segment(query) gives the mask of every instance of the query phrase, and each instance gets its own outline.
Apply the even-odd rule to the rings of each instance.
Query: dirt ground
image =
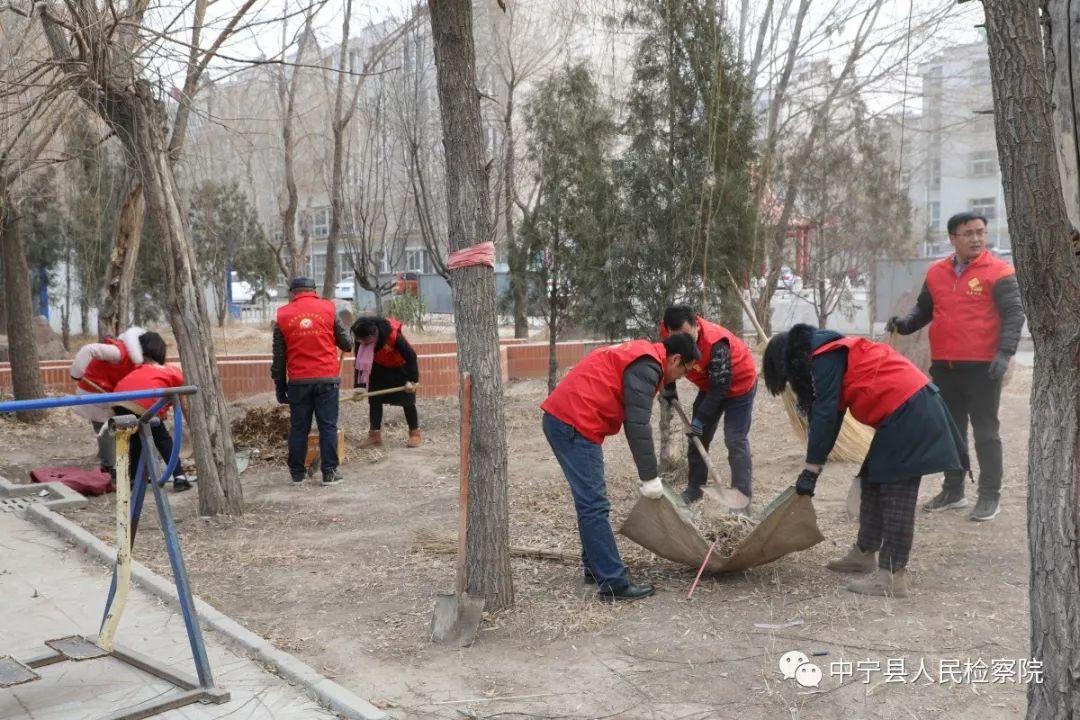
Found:
[[[655,598],[616,607],[597,601],[574,563],[514,559],[515,609],[487,617],[477,642],[465,650],[433,646],[426,640],[434,595],[452,589],[453,558],[417,550],[411,541],[414,530],[432,526],[452,529],[457,488],[457,413],[454,401],[423,401],[420,409],[426,444],[415,451],[404,448],[406,430],[397,408],[387,409],[387,453],[354,452],[345,466],[346,482],[338,487],[291,486],[280,453],[262,454],[243,475],[247,514],[231,519],[198,519],[194,492],[173,496],[192,584],[202,598],[400,718],[846,718],[938,718],[991,720],[1022,717],[1026,703],[1025,686],[1009,676],[1006,682],[940,682],[939,666],[1028,657],[1026,502],[1025,480],[1030,369],[1022,368],[1004,392],[1002,416],[1006,472],[1002,513],[993,523],[970,523],[965,510],[919,516],[912,566],[914,596],[901,601],[855,596],[823,564],[852,543],[856,527],[845,518],[844,497],[856,466],[829,464],[814,501],[826,542],[766,567],[705,581],[692,600],[685,599],[694,571],[671,564],[620,538],[633,577],[657,584]],[[514,543],[578,552],[575,520],[566,484],[539,430],[542,382],[520,382],[506,387],[510,461],[511,532]],[[66,413],[54,413],[45,433],[0,420],[0,473],[20,479],[31,466],[93,459],[91,434]],[[759,394],[753,428],[756,510],[794,480],[802,458],[779,400]],[[606,444],[608,486],[616,525],[636,501],[636,479],[625,441],[619,436]],[[819,688],[804,689],[779,674],[779,657],[793,649],[811,656],[825,674]],[[167,575],[168,566],[149,502],[135,550],[135,557]],[[69,516],[104,538],[111,538],[112,497],[99,498]],[[367,430],[365,405],[343,403],[343,422],[353,446]],[[923,499],[937,491],[940,475],[924,479]],[[726,476],[722,442],[712,452]],[[834,676],[849,663],[851,676]],[[927,670],[913,685],[920,663]],[[246,405],[273,402],[260,396]]]

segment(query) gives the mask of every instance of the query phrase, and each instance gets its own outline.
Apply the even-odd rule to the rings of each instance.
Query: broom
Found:
[[[438,554],[452,554],[458,552],[458,544],[456,534],[441,528],[428,526],[416,529],[413,533],[413,545],[419,549]],[[522,546],[510,546],[510,556],[564,562],[581,563],[581,553],[571,553],[551,550],[542,548]]]
[[[873,429],[857,421],[849,414],[845,414],[840,432],[828,459],[839,462],[862,462],[866,455],[874,435]],[[807,441],[807,420],[797,411],[797,401],[794,391],[789,387],[785,387],[783,394],[783,401],[792,429],[804,445]],[[758,338],[758,343],[755,349],[760,355],[769,339],[757,318],[753,309],[742,295],[741,289],[729,271],[728,276],[735,289],[741,305],[753,324]]]

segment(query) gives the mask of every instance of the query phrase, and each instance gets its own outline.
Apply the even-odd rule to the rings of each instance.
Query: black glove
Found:
[[[1010,359],[1009,355],[999,352],[991,362],[987,371],[989,378],[994,381],[998,381],[1002,379],[1008,370]]]
[[[687,437],[702,437],[703,433],[703,425],[700,420],[695,418],[688,427],[686,433]]]
[[[278,403],[283,405],[289,403],[287,392],[287,385],[284,383],[276,383],[276,398]]]
[[[885,331],[888,333],[896,332],[902,335],[906,335],[906,325],[903,319],[898,316],[892,316],[887,321],[885,325]]]
[[[674,403],[678,401],[677,389],[675,383],[670,383],[663,386],[660,393],[661,399],[669,403]]]
[[[796,492],[799,495],[814,496],[814,492],[817,480],[820,474],[804,468],[799,475],[795,484]]]

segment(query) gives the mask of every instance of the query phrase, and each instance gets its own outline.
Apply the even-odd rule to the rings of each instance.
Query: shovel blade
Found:
[[[714,486],[707,486],[702,490],[714,500],[732,509],[744,509],[749,505],[750,499],[739,490],[732,488],[725,488]]]
[[[455,644],[463,647],[471,645],[475,639],[482,619],[484,603],[482,599],[470,597],[466,594],[441,594],[436,597],[431,626],[431,641],[440,644]]]

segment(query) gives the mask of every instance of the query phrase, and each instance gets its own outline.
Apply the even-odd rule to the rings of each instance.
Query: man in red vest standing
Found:
[[[341,362],[339,351],[349,351],[352,346],[349,332],[338,318],[333,301],[321,299],[316,295],[314,280],[298,276],[290,284],[290,302],[278,309],[274,326],[271,374],[275,382],[278,403],[290,405],[290,431],[288,441],[288,466],[293,484],[303,484],[306,475],[305,458],[313,414],[318,424],[322,481],[324,485],[336,484],[342,479],[338,469],[337,432]]]
[[[726,328],[701,318],[688,305],[675,305],[665,311],[661,335],[682,332],[694,337],[701,360],[692,366],[685,377],[700,389],[693,403],[691,426],[687,434],[699,437],[707,451],[722,417],[724,421],[724,440],[727,447],[732,486],[750,498],[752,490],[752,465],[749,437],[757,379],[754,359],[747,345]],[[688,443],[688,484],[681,497],[689,504],[701,499],[709,470],[693,443]],[[678,402],[675,383],[669,383],[663,390],[662,398],[670,402]]]
[[[930,266],[915,307],[907,316],[890,318],[885,329],[907,336],[930,323],[931,375],[966,442],[968,423],[972,425],[979,468],[978,500],[969,518],[987,522],[998,515],[1003,469],[1002,450],[998,417],[1003,377],[1018,346],[1024,319],[1020,295],[1014,269],[1006,262],[993,256],[986,247],[986,219],[974,213],[962,213],[949,218],[947,229],[955,254]],[[946,473],[942,491],[922,507],[927,511],[967,507],[962,472]]]
[[[912,547],[919,487],[922,475],[945,471],[963,472],[968,466],[966,446],[935,386],[910,361],[888,345],[799,324],[787,332],[777,334],[768,342],[763,359],[763,375],[770,394],[779,395],[788,385],[796,395],[799,412],[809,421],[805,465],[795,484],[797,494],[813,496],[818,478],[836,441],[846,412],[877,431],[859,472],[861,490],[860,525],[855,546],[843,557],[829,562],[826,567],[836,572],[869,573],[878,567],[878,575],[850,583],[847,590],[862,594],[906,597],[909,591],[905,570]]]
[[[672,334],[661,343],[637,340],[595,350],[574,367],[541,405],[543,431],[569,484],[577,513],[585,582],[598,584],[600,598],[616,601],[641,599],[654,593],[653,586],[633,584],[621,559],[609,521],[610,505],[606,491],[602,446],[603,440],[623,428],[638,471],[640,492],[644,497],[656,499],[663,495],[650,424],[652,406],[660,385],[677,381],[698,357],[693,339],[686,334]]]

